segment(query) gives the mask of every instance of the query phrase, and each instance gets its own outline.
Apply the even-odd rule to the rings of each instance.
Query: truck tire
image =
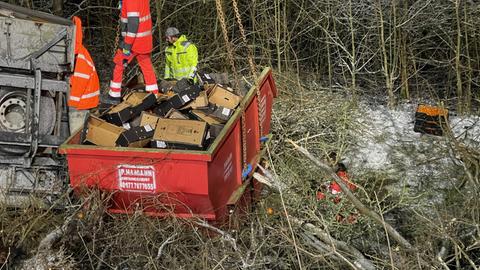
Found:
[[[24,133],[26,125],[25,126],[26,100],[27,100],[26,91],[18,90],[12,90],[0,89],[0,131],[11,132]],[[56,119],[56,110],[53,98],[45,96],[40,96],[39,135],[52,134]],[[0,145],[0,152],[12,155],[20,155],[26,153],[30,147],[22,146]]]

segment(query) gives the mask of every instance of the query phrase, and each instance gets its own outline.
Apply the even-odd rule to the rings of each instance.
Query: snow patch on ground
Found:
[[[384,172],[395,176],[395,189],[402,192],[406,190],[413,196],[418,195],[421,191],[426,190],[451,188],[454,183],[458,173],[458,167],[454,166],[446,137],[424,135],[413,131],[416,104],[406,103],[398,106],[394,111],[382,105],[373,106],[366,104],[360,105],[359,118],[355,120],[359,127],[353,131],[354,143],[344,156],[345,161],[353,174],[360,174],[364,172]],[[449,123],[455,136],[464,143],[476,147],[480,146],[480,116],[461,116],[450,115]],[[436,198],[441,201],[441,196]]]

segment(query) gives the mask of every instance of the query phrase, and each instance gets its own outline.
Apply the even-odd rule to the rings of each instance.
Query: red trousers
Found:
[[[109,95],[117,98],[121,97],[121,90],[122,80],[124,68],[123,64],[123,60],[127,60],[129,64],[135,57],[137,60],[144,77],[145,83],[145,89],[147,92],[158,93],[158,88],[156,76],[154,71],[150,57],[150,54],[140,54],[132,53],[129,57],[124,56],[121,50],[117,50],[115,55],[113,61],[115,65],[113,72],[113,77],[110,83],[110,88]]]

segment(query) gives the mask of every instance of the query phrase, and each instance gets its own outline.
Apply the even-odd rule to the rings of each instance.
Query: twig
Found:
[[[4,268],[7,264],[10,256],[11,254],[11,249],[12,248],[8,247],[8,253],[4,261],[4,262],[0,268],[0,270],[4,269]]]
[[[100,255],[99,259],[98,257],[98,261],[97,265],[96,270],[98,270],[102,269],[102,266],[105,261],[105,257],[108,251],[110,251],[111,247],[112,247],[113,243],[111,243],[105,248],[104,249]]]
[[[176,240],[172,240],[175,236],[176,238],[176,234],[174,234],[172,235],[165,240],[161,245],[158,250],[157,255],[155,259],[159,261],[162,254],[163,250],[167,244],[174,242]]]

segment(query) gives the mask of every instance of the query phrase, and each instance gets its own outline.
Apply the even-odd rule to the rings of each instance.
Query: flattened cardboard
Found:
[[[88,127],[85,140],[96,145],[101,146],[113,147],[116,146],[116,142],[120,135],[127,130],[123,128],[107,122],[99,118],[94,116],[90,116],[88,123]]]
[[[204,121],[210,125],[218,124],[222,124],[222,122],[215,119],[215,118],[208,115],[204,112],[200,110],[192,110],[191,113],[200,120]]]
[[[156,128],[156,125],[159,118],[160,120],[160,117],[154,114],[146,112],[142,112],[139,126],[144,126],[148,125],[154,129]]]
[[[217,84],[211,91],[209,95],[209,102],[215,104],[215,105],[224,107],[230,109],[235,109],[238,105],[240,102],[242,98],[229,91],[221,86]]]
[[[162,141],[166,143],[173,144],[181,144],[195,146],[202,148],[203,144],[207,126],[206,122],[193,120],[171,119],[159,119],[158,121],[152,141]]]
[[[121,133],[119,137],[116,141],[116,145],[123,147],[136,147],[141,148],[148,144],[154,133],[154,129],[149,125],[133,127],[132,128]]]

